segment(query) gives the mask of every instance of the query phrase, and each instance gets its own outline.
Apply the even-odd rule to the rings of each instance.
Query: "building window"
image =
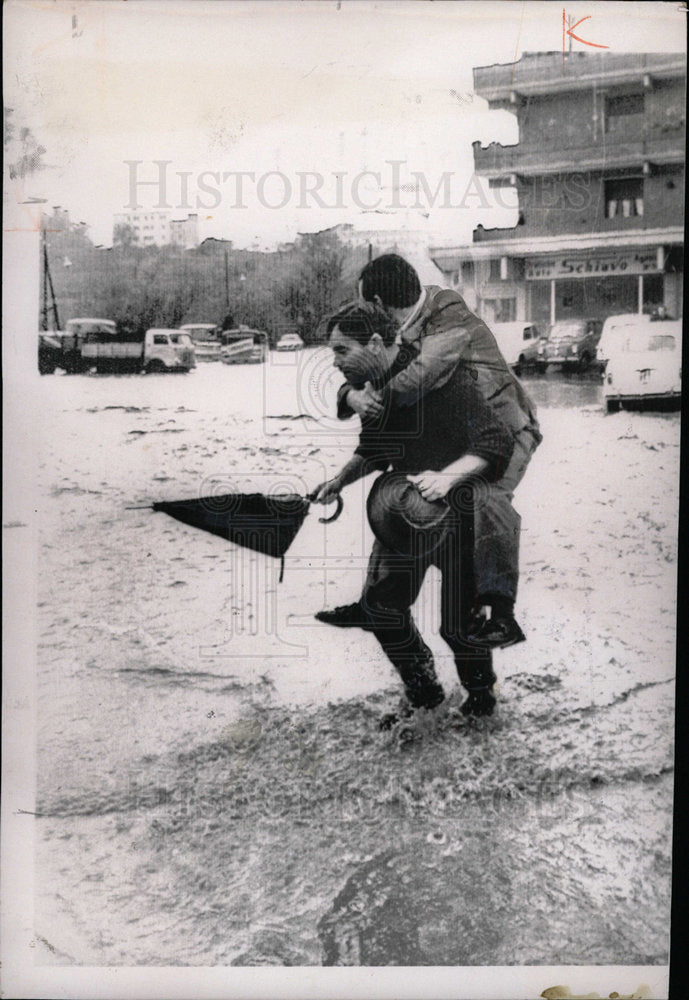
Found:
[[[497,281],[501,280],[501,269],[500,258],[496,259],[490,259],[489,264],[489,281]]]
[[[613,132],[627,129],[630,125],[629,116],[643,116],[645,107],[644,94],[623,94],[605,97],[605,132]]]
[[[619,178],[605,181],[605,218],[625,218],[643,216],[643,178]]]

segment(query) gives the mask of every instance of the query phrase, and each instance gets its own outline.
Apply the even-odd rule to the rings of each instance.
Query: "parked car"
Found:
[[[604,378],[604,396],[608,412],[616,412],[621,408],[678,409],[681,401],[682,321],[671,321],[653,322],[649,320],[625,329],[622,338],[611,350]]]
[[[629,314],[621,314],[608,317],[603,324],[601,336],[596,349],[596,359],[603,371],[613,345],[619,341],[623,331],[627,328],[636,326],[641,322],[647,322],[647,318],[637,312]]]
[[[572,319],[556,321],[551,328],[548,338],[545,342],[541,365],[547,367],[559,364],[564,369],[574,369],[584,372],[596,358],[596,351],[602,328],[602,320],[589,318],[587,319]]]
[[[179,330],[189,335],[194,345],[196,361],[219,361],[221,357],[221,344],[219,330],[216,324],[206,323],[195,323],[182,325]]]
[[[220,360],[226,364],[251,363],[263,363],[267,355],[268,336],[265,332],[252,329],[248,327],[240,326],[239,328],[221,332]]]
[[[502,354],[507,362],[514,370],[516,374],[520,374],[524,371],[538,368],[540,359],[538,351],[539,342],[545,338],[539,327],[529,322],[520,321],[514,322],[494,323],[491,328]]]
[[[294,351],[301,350],[304,346],[304,342],[298,334],[294,333],[289,333],[280,337],[276,345],[276,351]]]

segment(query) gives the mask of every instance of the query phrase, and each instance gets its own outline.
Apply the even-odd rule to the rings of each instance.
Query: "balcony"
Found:
[[[645,162],[659,165],[685,162],[684,129],[678,129],[673,135],[662,137],[656,137],[628,142],[603,141],[595,145],[591,144],[558,148],[518,144],[511,146],[493,143],[484,148],[479,141],[473,143],[475,173],[490,179],[507,178],[511,175],[534,176],[546,174],[580,172],[590,170],[605,170],[610,168],[640,166]]]
[[[680,53],[628,54],[572,52],[564,55],[561,51],[525,53],[520,60],[514,63],[474,68],[474,85],[476,93],[490,102],[518,102],[519,95],[544,94],[587,88],[594,82],[599,85],[642,83],[646,76],[651,84],[653,79],[666,79],[686,76],[686,58]]]
[[[480,222],[473,231],[472,239],[474,243],[502,241],[509,239],[515,239],[523,238],[525,234],[523,227],[517,226],[506,228],[484,228]]]

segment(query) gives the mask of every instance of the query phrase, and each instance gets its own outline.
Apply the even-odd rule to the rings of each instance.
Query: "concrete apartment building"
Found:
[[[198,214],[192,213],[187,218],[178,220],[172,219],[170,222],[170,243],[188,250],[194,248],[199,245],[198,222]]]
[[[673,318],[682,314],[686,62],[681,54],[599,54],[549,52],[526,54],[516,63],[474,69],[475,92],[488,101],[490,109],[506,109],[517,116],[520,141],[514,146],[474,144],[475,173],[495,186],[516,188],[519,202],[518,225],[505,229],[474,229],[472,245],[431,247],[430,254],[451,285],[489,322],[522,319],[545,323],[565,318],[606,316],[626,312],[647,312],[662,304]]]
[[[162,210],[141,209],[136,211],[116,214],[114,218],[114,233],[121,226],[128,226],[131,230],[133,246],[154,246],[175,245],[188,249],[198,245],[198,216],[192,213],[185,219],[174,220],[170,218],[170,213]]]
[[[136,211],[115,214],[113,219],[115,231],[120,226],[129,226],[132,232],[132,243],[137,246],[156,245],[167,245],[170,241],[170,217],[168,212],[157,210],[143,209]]]

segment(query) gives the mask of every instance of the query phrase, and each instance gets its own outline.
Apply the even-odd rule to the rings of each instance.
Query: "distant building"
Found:
[[[199,244],[198,225],[198,215],[194,213],[189,215],[186,219],[176,220],[171,220],[170,225],[170,243],[188,249],[196,248]]]
[[[446,285],[446,277],[429,254],[429,235],[422,230],[404,228],[388,229],[379,228],[359,229],[350,223],[343,223],[335,226],[325,232],[333,232],[345,246],[361,249],[370,247],[373,256],[378,256],[384,253],[395,252],[407,259],[417,270],[422,284],[427,285],[435,284]]]
[[[172,244],[188,249],[199,245],[197,214],[191,214],[185,219],[172,220],[169,213],[161,210],[142,209],[133,212],[116,214],[114,217],[113,242],[122,242],[120,227],[128,227],[130,231],[130,243],[135,246],[146,246],[150,245],[161,246]]]
[[[85,233],[88,228],[85,223],[73,224],[70,219],[69,211],[59,206],[52,206],[52,214],[43,213],[42,218],[44,228],[48,233],[69,232],[80,232]]]
[[[168,212],[157,210],[143,209],[132,212],[115,214],[114,219],[113,240],[117,241],[119,227],[128,226],[131,231],[131,245],[140,246],[155,245],[160,246],[170,244],[170,216]]]
[[[571,317],[601,317],[624,312],[647,312],[662,304],[671,316],[681,317],[682,308],[686,63],[683,55],[657,54],[568,53],[527,53],[517,63],[475,68],[474,90],[488,101],[491,109],[506,109],[518,117],[520,142],[512,146],[474,144],[475,171],[493,186],[515,188],[519,199],[518,223],[511,229],[474,229],[472,245],[433,245],[430,254],[447,278],[488,321],[523,319],[545,322]]]

